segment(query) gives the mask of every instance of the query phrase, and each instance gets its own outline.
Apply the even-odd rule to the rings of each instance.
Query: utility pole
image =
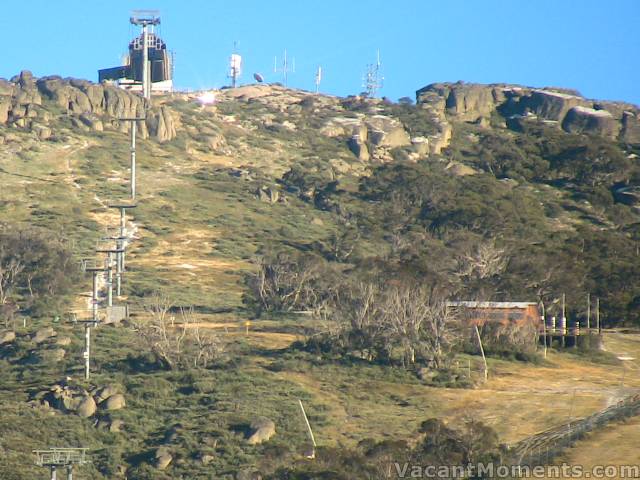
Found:
[[[544,346],[544,357],[546,360],[547,356],[547,337],[545,307],[544,302],[541,302],[542,316],[541,316],[543,328]]]
[[[600,302],[599,298],[600,297],[596,298],[596,327],[598,331],[598,334],[602,334],[602,330],[600,320]]]
[[[121,121],[131,122],[131,132],[130,155],[130,168],[131,172],[130,183],[130,192],[131,200],[135,202],[136,196],[136,147],[137,125],[137,121],[145,121],[147,117],[125,117],[117,119]]]
[[[287,54],[287,50],[285,48],[283,59],[282,66],[278,68],[277,55],[274,59],[274,73],[282,72],[283,76],[283,83],[286,88],[288,81],[288,73],[295,73],[295,58],[292,59],[292,63],[290,66]]]
[[[591,310],[591,306],[590,293],[587,293],[587,332],[591,333],[590,332],[590,322]]]
[[[561,328],[561,332],[562,338],[561,336],[562,347],[564,348],[566,344],[567,325],[566,312],[566,296],[563,292],[562,299],[562,309]]]

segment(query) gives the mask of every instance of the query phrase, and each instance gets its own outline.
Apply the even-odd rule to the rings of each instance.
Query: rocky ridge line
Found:
[[[640,110],[636,105],[620,102],[596,101],[584,98],[577,91],[555,88],[536,88],[502,84],[469,84],[458,82],[456,83],[436,83],[428,85],[416,92],[416,101],[421,107],[430,111],[442,121],[459,121],[476,123],[481,125],[504,126],[518,130],[527,122],[541,121],[556,126],[569,133],[594,135],[624,142],[628,144],[640,144]],[[496,118],[499,118],[503,125],[496,125]]]
[[[127,131],[130,124],[117,119],[143,117],[147,111],[146,120],[138,122],[138,130],[141,138],[151,138],[159,142],[171,141],[176,135],[176,125],[170,110],[163,106],[152,106],[146,111],[147,104],[140,96],[106,84],[97,84],[84,80],[48,76],[37,79],[28,71],[24,71],[10,80],[0,79],[0,124],[33,132],[40,140],[45,140],[54,135],[56,128],[54,120],[60,117],[68,117],[74,127],[84,130],[102,131],[107,129]]]

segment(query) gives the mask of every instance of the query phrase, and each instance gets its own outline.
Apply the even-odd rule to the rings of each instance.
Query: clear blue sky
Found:
[[[193,89],[220,87],[226,83],[226,66],[235,40],[245,63],[242,83],[252,82],[252,72],[261,72],[269,82],[281,80],[273,71],[274,55],[280,56],[285,48],[296,61],[296,73],[290,76],[289,85],[313,90],[316,65],[323,65],[324,75],[321,91],[342,96],[361,92],[362,77],[367,63],[374,62],[377,47],[381,52],[385,84],[380,93],[393,99],[414,95],[415,89],[437,81],[504,82],[540,86],[564,86],[578,89],[587,97],[640,103],[640,0],[371,0],[367,2],[359,0],[230,0],[192,1],[160,0],[137,2],[118,0],[26,0],[4,2],[0,19],[0,38],[3,52],[0,61],[0,76],[9,78],[22,69],[31,69],[37,76],[56,74],[97,80],[97,69],[118,65],[135,30],[127,22],[131,8],[159,8],[162,18],[161,34],[176,57],[176,87]]]

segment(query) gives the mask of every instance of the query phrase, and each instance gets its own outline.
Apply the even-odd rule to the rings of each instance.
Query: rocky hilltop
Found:
[[[109,85],[100,85],[84,80],[48,76],[37,79],[27,70],[9,80],[0,79],[0,124],[33,131],[42,141],[49,138],[54,134],[58,120],[68,118],[73,127],[84,130],[102,131],[106,129],[127,130],[129,122],[119,120],[125,118],[139,118],[144,116],[145,100],[139,96]],[[138,122],[138,129],[143,138],[151,137],[160,142],[170,141],[176,134],[176,128],[171,114],[166,107],[151,107],[144,121]]]
[[[569,133],[596,135],[631,144],[640,144],[640,111],[637,106],[626,103],[588,100],[573,90],[554,88],[536,88],[503,84],[469,84],[458,82],[456,83],[437,83],[431,84],[417,91],[416,96],[417,103],[437,116],[443,121],[460,121],[477,123],[497,127],[506,126],[518,130],[528,122],[543,122],[554,125]]]
[[[64,131],[127,131],[130,123],[122,119],[147,117],[137,123],[141,138],[149,138],[161,143],[175,140],[181,128],[189,138],[185,145],[187,152],[215,152],[232,155],[225,138],[230,127],[238,127],[246,133],[258,129],[273,134],[301,135],[304,130],[341,142],[361,164],[392,162],[400,149],[411,161],[438,154],[450,145],[456,123],[464,122],[492,128],[507,128],[521,132],[528,124],[541,122],[573,134],[595,135],[631,145],[640,144],[640,111],[637,106],[625,103],[588,100],[572,89],[538,88],[504,84],[433,83],[417,91],[418,113],[407,114],[408,110],[384,100],[353,96],[342,98],[286,88],[276,85],[251,85],[216,92],[216,104],[223,106],[222,110],[214,106],[207,109],[209,126],[187,113],[180,102],[197,103],[196,94],[179,93],[154,98],[150,105],[138,95],[107,84],[96,84],[86,80],[53,76],[36,78],[27,70],[8,80],[0,79],[0,125],[32,134],[38,140],[53,139]],[[224,114],[225,106],[232,105],[239,110],[233,115]],[[0,144],[6,139],[0,134]]]

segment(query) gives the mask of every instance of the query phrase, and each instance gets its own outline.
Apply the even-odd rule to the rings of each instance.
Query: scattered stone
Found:
[[[256,195],[259,200],[263,202],[273,204],[277,203],[280,199],[280,192],[271,187],[263,186],[256,190]]]
[[[79,416],[85,418],[89,417],[95,414],[97,408],[96,404],[94,400],[91,396],[86,396],[79,404],[76,411]]]
[[[40,329],[36,332],[31,340],[37,344],[41,343],[50,338],[56,336],[56,333],[53,328],[49,326],[50,327],[44,327]]]
[[[103,131],[104,129],[102,120],[95,114],[91,113],[84,113],[80,115],[80,121],[88,127],[94,131]]]
[[[56,340],[55,345],[60,346],[69,346],[71,343],[71,338],[69,337],[60,337]]]
[[[161,448],[156,451],[155,458],[155,465],[157,469],[163,470],[167,468],[173,459],[172,455],[164,448]]]
[[[262,475],[258,472],[251,470],[245,470],[238,472],[236,475],[236,480],[262,480]]]
[[[429,152],[429,142],[428,138],[422,136],[411,138],[411,143],[413,147],[415,153],[421,155],[427,155]]]
[[[0,333],[0,345],[5,344],[12,343],[16,338],[16,333],[13,331],[8,331]]]
[[[264,443],[274,436],[276,432],[276,427],[273,421],[265,417],[260,417],[251,422],[250,427],[252,431],[247,440],[248,444],[254,445]]]
[[[100,404],[105,410],[109,411],[118,410],[125,407],[126,405],[125,399],[124,395],[120,394],[116,394],[111,396],[105,401]]]
[[[55,348],[51,349],[46,349],[39,352],[38,353],[39,360],[43,363],[55,363],[59,362],[63,360],[66,354],[65,350],[61,348]]]
[[[215,456],[208,454],[202,454],[202,453],[199,455],[199,459],[202,464],[206,466],[210,464],[211,462],[215,460]]]
[[[124,421],[119,419],[114,419],[116,420],[112,420],[109,426],[109,431],[113,433],[117,433],[121,432],[123,427],[124,427]]]
[[[450,173],[456,176],[462,176],[477,175],[478,171],[471,167],[458,162],[451,161],[446,167],[446,170]]]
[[[218,150],[225,146],[226,146],[226,141],[223,135],[219,134],[213,134],[215,135],[208,136],[206,140],[206,142],[209,148],[214,151]]]
[[[32,122],[30,128],[31,131],[36,134],[37,139],[43,141],[48,139],[53,135],[52,129],[46,126],[38,124]]]
[[[174,425],[165,433],[165,437],[163,441],[164,444],[170,444],[175,442],[178,440],[180,433],[183,428],[183,426],[179,423]]]
[[[424,367],[422,367],[417,371],[417,375],[420,380],[427,381],[431,380],[438,374],[435,370]]]
[[[94,396],[96,403],[100,404],[101,403],[106,400],[110,397],[119,393],[119,389],[113,385],[107,385],[97,390],[97,392]]]

